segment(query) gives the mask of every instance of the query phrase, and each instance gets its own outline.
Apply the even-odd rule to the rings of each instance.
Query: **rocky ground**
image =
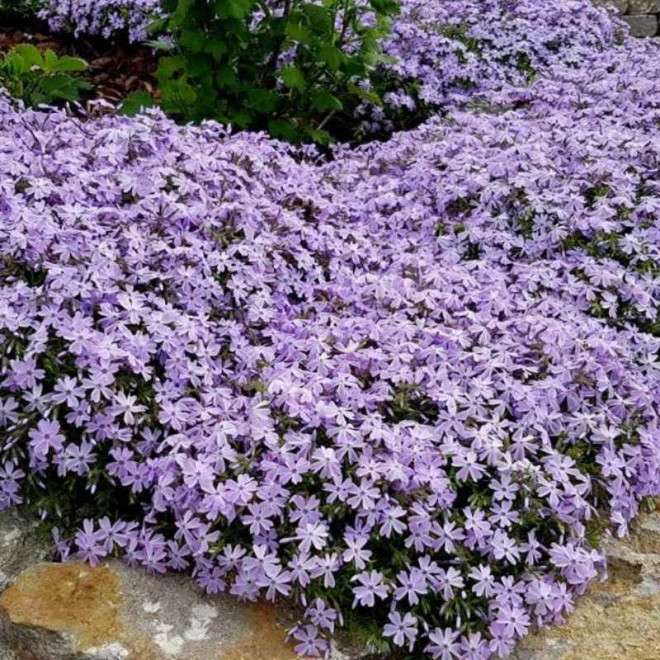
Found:
[[[515,656],[515,660],[660,660],[660,511],[640,517],[631,537],[622,541],[610,540],[605,547],[608,560],[609,579],[605,582],[593,585],[588,595],[581,599],[566,625],[556,627],[529,637],[522,642]]]
[[[187,577],[175,575],[156,577],[113,560],[95,568],[76,562],[61,564],[47,562],[48,549],[35,539],[34,526],[14,511],[0,518],[0,660],[295,660],[292,648],[283,642],[287,612],[264,605],[244,605],[231,598],[205,596]],[[529,636],[518,648],[514,660],[658,660],[660,656],[660,511],[641,517],[631,538],[624,541],[611,540],[606,544],[610,576],[608,581],[593,586],[589,594],[580,601],[568,624]],[[335,650],[334,660],[359,658],[361,653]]]
[[[115,560],[94,568],[80,562],[52,563],[48,561],[48,547],[36,540],[33,525],[16,512],[0,515],[0,660],[293,660],[297,657],[290,646],[284,643],[285,627],[291,616],[284,607],[277,610],[265,604],[241,604],[233,598],[205,596],[188,577],[180,575],[152,576],[142,569],[130,568]],[[356,660],[362,654],[335,650],[333,660]]]
[[[595,4],[602,6],[614,6],[622,16],[624,21],[628,23],[632,34],[639,37],[652,37],[658,34],[659,26],[660,4],[660,0],[593,0]]]

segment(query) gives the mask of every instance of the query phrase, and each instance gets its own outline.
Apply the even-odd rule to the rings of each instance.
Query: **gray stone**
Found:
[[[629,12],[632,14],[652,14],[660,12],[660,0],[629,0]]]
[[[614,7],[619,13],[624,14],[628,11],[629,5],[629,0],[593,0],[597,6],[608,7]]]
[[[42,561],[48,557],[49,551],[47,544],[38,540],[35,533],[36,523],[23,515],[20,511],[14,509],[0,515],[0,594],[10,584],[14,577],[34,563]]]
[[[630,27],[631,35],[638,37],[650,37],[655,36],[658,30],[658,17],[654,15],[629,15],[621,17]]]

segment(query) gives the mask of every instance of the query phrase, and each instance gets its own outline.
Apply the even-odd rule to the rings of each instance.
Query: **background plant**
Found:
[[[88,84],[74,75],[87,70],[86,62],[79,58],[68,56],[57,56],[50,48],[42,53],[32,44],[20,44],[0,57],[0,86],[4,87],[12,97],[23,100],[26,105],[31,106],[42,104],[49,104],[59,101],[77,101],[81,91],[89,88]]]
[[[166,0],[164,7],[169,16],[165,23],[166,30],[176,39],[178,54],[162,59],[158,74],[164,110],[182,119],[197,121],[211,118],[239,128],[268,129],[272,135],[293,140],[310,139],[326,143],[332,134],[349,135],[355,108],[365,99],[380,104],[380,96],[371,87],[371,76],[383,59],[381,41],[389,31],[390,19],[398,10],[398,0],[324,0],[320,2],[305,0],[273,0],[266,2],[255,0]]]

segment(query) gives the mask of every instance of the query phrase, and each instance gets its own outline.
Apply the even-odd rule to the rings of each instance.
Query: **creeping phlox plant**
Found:
[[[585,57],[610,46],[620,38],[622,25],[606,13],[581,0],[545,3],[531,0],[448,0],[441,2],[426,2],[422,0],[407,0],[401,4],[401,13],[393,23],[392,33],[384,41],[384,53],[391,58],[374,78],[375,85],[387,87],[381,106],[366,103],[357,111],[364,116],[364,127],[368,133],[391,131],[418,122],[436,111],[485,101],[487,93],[510,86],[519,87],[528,85],[538,73],[553,65],[582,66]]]
[[[132,41],[140,41],[146,38],[151,24],[162,16],[161,7],[161,0],[40,0],[42,5],[38,16],[47,20],[52,30],[71,28],[78,34],[99,35],[107,39],[122,33]]]
[[[0,107],[0,509],[26,502],[56,524],[57,549],[95,564],[113,554],[157,572],[188,569],[209,593],[225,591],[244,599],[292,597],[304,612],[291,634],[301,655],[324,657],[337,627],[359,621],[381,648],[442,660],[504,657],[531,627],[561,621],[605,564],[595,541],[606,526],[624,535],[644,499],[660,493],[660,373],[657,366],[660,245],[658,195],[660,77],[654,44],[614,41],[619,24],[582,2],[554,0],[534,9],[526,0],[500,0],[495,6],[535,48],[536,79],[516,82],[493,66],[481,68],[478,104],[461,94],[448,118],[435,117],[419,128],[355,150],[337,147],[331,162],[257,134],[231,134],[214,122],[180,129],[156,110],[136,118],[110,117],[85,122],[60,112],[20,111],[4,97]],[[406,67],[420,66],[420,96],[447,90],[422,51],[412,50]],[[495,48],[510,48],[510,39],[475,23]],[[567,10],[580,25],[597,16],[592,31],[574,32]],[[546,42],[550,33],[559,42],[555,60]]]

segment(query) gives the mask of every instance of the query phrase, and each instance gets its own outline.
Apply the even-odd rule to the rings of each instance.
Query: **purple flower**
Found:
[[[328,645],[327,641],[318,635],[318,630],[315,626],[307,625],[309,626],[299,627],[294,630],[292,636],[300,643],[296,645],[295,650],[299,655],[309,657],[320,657],[324,656],[328,649]]]
[[[314,561],[314,567],[311,573],[312,577],[317,578],[323,577],[323,586],[327,589],[335,586],[335,574],[339,569],[341,567],[342,561],[336,553],[329,554],[327,553],[321,557],[316,557]]]
[[[409,571],[402,571],[397,575],[397,579],[400,586],[397,586],[394,591],[394,596],[395,600],[399,601],[403,599],[407,599],[410,605],[415,605],[419,603],[419,596],[426,594],[428,589],[424,575],[419,569],[414,568]]]
[[[271,601],[276,599],[277,595],[288,596],[290,592],[291,574],[278,566],[266,565],[261,576],[256,581],[257,587],[266,588],[266,598]]]
[[[490,567],[479,565],[471,569],[469,576],[475,583],[471,588],[474,593],[478,596],[482,596],[491,597],[495,592],[495,577],[492,575]]]
[[[498,610],[497,617],[494,622],[500,626],[502,631],[506,637],[522,636],[527,633],[530,623],[529,617],[521,607],[510,605],[503,605]]]
[[[359,606],[373,607],[376,601],[376,597],[383,599],[387,597],[388,589],[383,583],[382,574],[377,571],[361,572],[352,578],[352,582],[357,582],[358,586],[353,587],[352,591],[354,595],[353,607]]]
[[[106,534],[103,530],[94,530],[94,524],[92,520],[87,519],[83,521],[83,529],[76,534],[74,541],[77,551],[78,556],[82,559],[88,562],[95,567],[103,557],[107,556],[108,550],[105,544]]]
[[[398,646],[403,646],[408,645],[411,651],[417,636],[417,619],[409,613],[405,613],[403,617],[398,611],[394,611],[389,614],[389,623],[384,626],[383,633],[386,637],[392,637],[394,643]]]
[[[349,532],[345,537],[345,542],[347,546],[347,550],[343,554],[343,558],[344,562],[353,562],[355,566],[358,570],[363,570],[372,555],[371,551],[365,549],[369,539],[364,535],[359,536]]]
[[[160,15],[160,6],[158,0],[102,0],[98,2],[90,3],[83,0],[46,0],[40,14],[41,18],[47,18],[52,29],[56,30],[73,25],[77,34],[100,34],[107,39],[117,33],[127,32],[132,41],[142,41],[146,36],[148,27],[154,18]]]
[[[35,430],[29,432],[31,450],[39,457],[45,458],[49,452],[58,452],[62,450],[64,446],[65,438],[61,432],[61,428],[58,422],[45,419],[39,421]]]
[[[460,645],[457,640],[460,637],[458,632],[449,628],[443,629],[435,628],[428,636],[430,643],[425,647],[425,651],[431,655],[435,660],[450,660],[460,657],[461,650]]]
[[[341,616],[336,609],[328,607],[323,599],[317,598],[312,606],[307,609],[305,615],[310,619],[312,623],[320,629],[327,630],[331,633],[334,632],[336,623],[341,620]]]

